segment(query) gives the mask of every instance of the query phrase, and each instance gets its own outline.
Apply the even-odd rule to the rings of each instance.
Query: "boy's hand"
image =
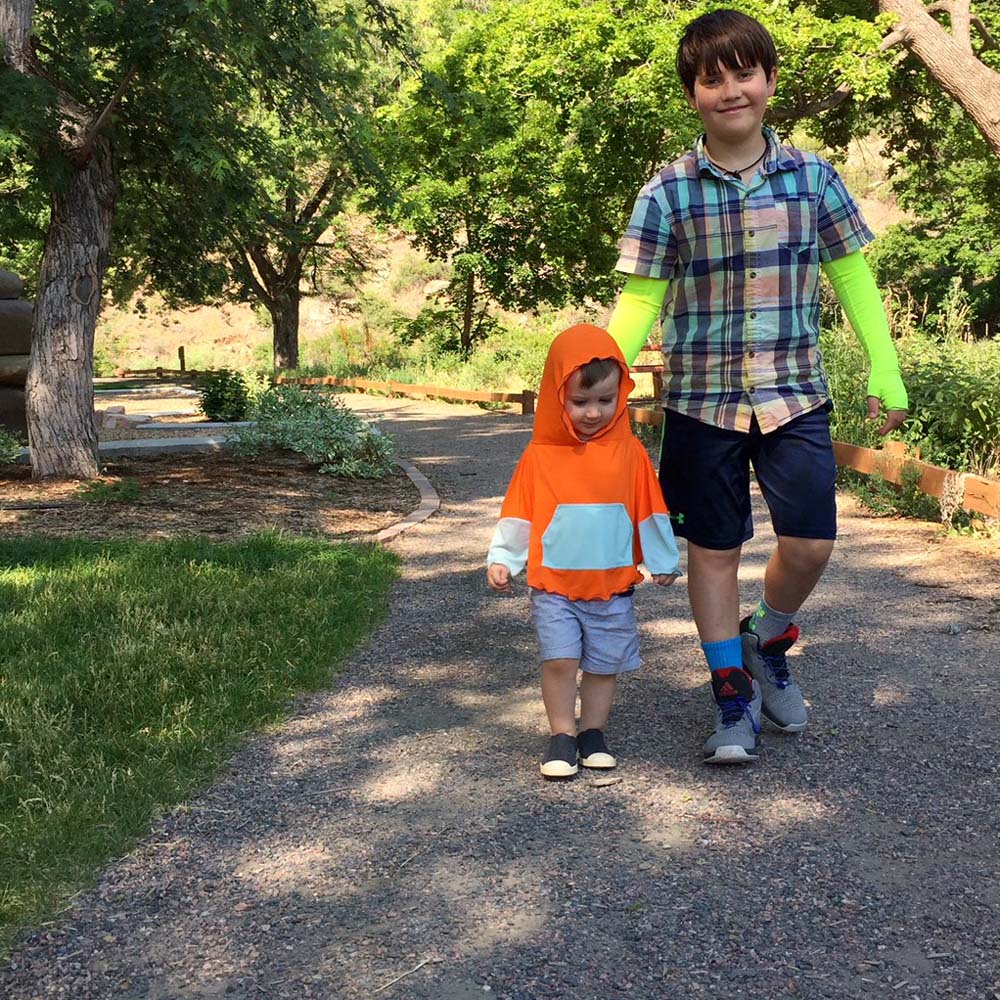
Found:
[[[494,563],[489,566],[487,572],[487,579],[489,587],[495,591],[506,592],[510,592],[510,572],[508,567],[502,564]]]
[[[884,422],[877,432],[881,436],[885,436],[901,426],[908,415],[908,411],[904,409],[887,409]],[[868,419],[873,421],[880,419],[881,405],[879,397],[870,395],[867,399],[868,405]]]
[[[654,574],[652,577],[653,582],[659,586],[667,587],[671,585],[679,578],[680,574]]]

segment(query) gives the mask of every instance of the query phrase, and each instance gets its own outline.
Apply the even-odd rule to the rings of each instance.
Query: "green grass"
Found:
[[[195,540],[102,543],[73,540],[0,540],[0,954],[18,927],[38,922],[63,907],[71,894],[90,882],[102,861],[122,853],[155,816],[206,784],[243,735],[281,718],[293,692],[326,685],[334,668],[383,616],[398,560],[377,546],[336,545],[269,532],[238,544],[213,545]]]
[[[117,480],[107,480],[95,479],[82,484],[76,491],[75,497],[85,503],[130,503],[138,500],[141,492],[138,480],[134,477],[127,477]]]

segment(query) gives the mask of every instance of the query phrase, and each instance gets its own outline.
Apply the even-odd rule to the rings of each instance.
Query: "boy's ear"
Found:
[[[778,72],[777,67],[774,67],[771,72],[768,82],[768,98],[773,97],[776,89],[776,83]]]
[[[693,110],[697,110],[697,104],[693,93],[684,86],[684,91],[685,97],[689,106]]]

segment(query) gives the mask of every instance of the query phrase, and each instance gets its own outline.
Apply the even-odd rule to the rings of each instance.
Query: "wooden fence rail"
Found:
[[[366,389],[410,396],[429,396],[447,399],[482,402],[502,402],[519,404],[523,415],[533,415],[536,395],[534,391],[528,389],[518,393],[491,392],[455,389],[430,385],[418,385],[389,381],[379,381],[356,378],[323,377],[297,378],[280,376],[275,379],[276,384],[286,384],[310,386],[327,385]]]
[[[896,441],[888,442],[881,450],[834,441],[834,454],[837,465],[868,475],[878,474],[890,482],[900,485],[907,470],[919,471],[920,477],[917,484],[922,492],[951,504],[994,518],[1000,518],[1000,481],[963,473],[958,473],[922,462],[917,455],[911,455],[904,443]],[[633,422],[661,427],[663,420],[663,410],[646,407],[629,407]]]

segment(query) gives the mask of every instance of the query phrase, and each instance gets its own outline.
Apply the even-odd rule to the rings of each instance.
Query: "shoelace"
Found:
[[[718,703],[723,726],[727,728],[739,723],[746,711],[749,703],[743,697],[735,696],[736,697],[725,699]]]
[[[787,664],[787,659],[784,653],[772,655],[761,653],[763,660],[774,682],[779,689],[785,689],[789,684],[791,679],[789,670]]]

